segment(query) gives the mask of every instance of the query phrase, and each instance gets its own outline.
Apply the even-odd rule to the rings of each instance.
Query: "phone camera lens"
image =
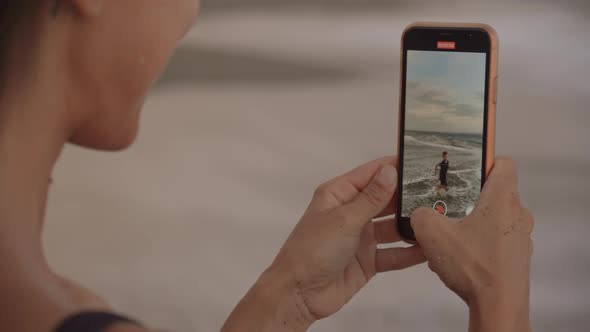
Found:
[[[473,34],[471,33],[468,34],[468,39],[472,39],[473,38]]]

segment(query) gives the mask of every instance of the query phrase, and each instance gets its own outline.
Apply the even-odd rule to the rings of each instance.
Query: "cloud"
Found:
[[[407,81],[407,124],[409,129],[416,130],[444,131],[455,132],[479,132],[481,129],[481,121],[483,118],[483,112],[484,102],[483,93],[479,96],[475,93],[464,95],[452,90],[443,84],[437,84],[437,82],[425,82]]]
[[[415,130],[472,133],[480,133],[483,125],[484,94],[485,72],[481,69],[485,67],[485,55],[473,53],[454,53],[419,51],[413,51],[408,54],[406,101],[406,127]]]
[[[457,104],[446,110],[445,113],[460,116],[462,117],[481,118],[483,113],[483,101],[481,106],[477,106],[472,104]]]
[[[444,107],[448,107],[451,106],[451,97],[449,91],[445,89],[427,84],[420,83],[415,81],[409,81],[407,84],[408,97],[408,101],[423,104],[436,105]]]

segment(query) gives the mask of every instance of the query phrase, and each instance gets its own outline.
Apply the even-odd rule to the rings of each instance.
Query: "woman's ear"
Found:
[[[59,2],[66,1],[70,2],[73,9],[80,15],[89,17],[96,16],[100,15],[102,11],[104,0],[53,0],[56,2],[55,6],[59,6]]]

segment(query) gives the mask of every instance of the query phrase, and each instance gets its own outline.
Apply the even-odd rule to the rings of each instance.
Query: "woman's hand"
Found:
[[[234,311],[224,326],[224,331],[304,331],[316,320],[326,317],[338,311],[378,272],[398,270],[424,262],[425,258],[420,247],[377,249],[377,244],[396,242],[400,240],[393,220],[370,222],[376,217],[392,214],[395,210],[393,197],[396,190],[397,174],[394,166],[396,158],[386,157],[369,163],[319,186],[307,210],[271,265]]]
[[[517,190],[517,172],[513,160],[498,158],[482,192],[476,208],[470,215],[461,220],[451,220],[428,208],[417,209],[410,219],[418,241],[428,259],[429,266],[449,288],[459,295],[469,305],[471,313],[470,331],[529,331],[529,273],[533,244],[530,236],[533,228],[534,221],[529,211],[522,207]]]
[[[420,247],[377,249],[377,244],[401,241],[393,220],[370,222],[373,218],[394,213],[393,199],[397,186],[397,175],[394,165],[397,159],[389,157],[371,162],[319,186],[307,210],[279,253],[270,269],[290,275],[312,319],[320,319],[335,313],[351,299],[376,273],[402,269],[424,262],[425,258]]]

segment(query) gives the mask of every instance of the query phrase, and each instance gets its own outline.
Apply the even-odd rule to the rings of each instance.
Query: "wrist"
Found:
[[[494,290],[489,292],[482,292],[467,302],[470,310],[469,329],[470,332],[525,332],[531,331],[529,316],[529,310],[528,291],[526,296],[515,296],[513,293]]]
[[[296,286],[296,282],[287,274],[281,273],[278,269],[268,268],[261,276],[233,311],[222,328],[222,332],[232,332],[236,331],[243,332],[297,332],[306,331],[315,320],[308,310]]]
[[[267,305],[277,326],[281,326],[287,331],[305,331],[317,320],[309,311],[302,295],[297,285],[297,281],[290,275],[272,266],[271,265],[260,277],[252,288],[253,296],[261,302]]]

